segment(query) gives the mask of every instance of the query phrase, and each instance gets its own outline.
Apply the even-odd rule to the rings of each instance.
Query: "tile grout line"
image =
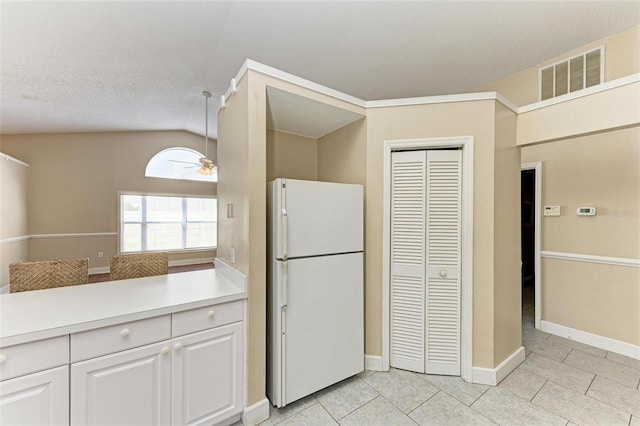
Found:
[[[594,382],[597,375],[595,373],[594,376],[590,383],[590,384],[584,393],[585,396],[589,396],[587,394],[593,383]]]
[[[533,403],[533,400],[539,393],[549,381],[548,379],[545,379],[545,383],[543,383],[543,384],[529,401]]]
[[[408,417],[412,420],[414,419],[410,417],[411,412],[412,413],[422,406],[441,392],[446,394],[447,396],[448,394],[436,386],[432,384],[437,390],[438,388],[438,392],[437,392],[428,398],[408,413],[404,414]],[[399,407],[395,407],[397,408],[402,412],[403,411],[399,409]],[[389,401],[392,405],[394,404]]]
[[[574,348],[571,348],[569,352],[562,360],[562,361],[559,362],[563,363],[564,363],[564,362],[569,356],[572,352],[573,352]]]

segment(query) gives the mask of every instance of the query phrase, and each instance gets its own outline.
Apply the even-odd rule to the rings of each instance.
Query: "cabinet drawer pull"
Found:
[[[6,360],[8,358],[4,355],[0,355],[0,364],[4,363]]]
[[[122,335],[120,336],[128,336],[130,333],[130,329],[126,328],[122,330],[121,330],[120,334]]]
[[[177,350],[181,350],[183,346],[182,344],[178,343],[176,344],[175,344],[174,348]]]
[[[214,310],[210,310],[208,313],[208,317],[211,318],[213,318],[215,314],[215,311]]]
[[[165,355],[169,353],[170,349],[169,347],[164,347],[163,349],[162,347],[161,354]]]

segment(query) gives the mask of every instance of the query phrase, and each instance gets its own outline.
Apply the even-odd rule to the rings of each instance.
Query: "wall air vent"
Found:
[[[539,85],[540,89],[539,93],[541,101],[581,90],[595,85],[600,84],[604,81],[604,47],[600,47],[582,54],[548,66],[539,70]]]

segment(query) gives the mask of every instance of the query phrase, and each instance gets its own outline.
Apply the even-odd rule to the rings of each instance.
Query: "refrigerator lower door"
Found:
[[[279,294],[272,299],[279,307],[281,329],[277,337],[280,347],[271,354],[279,352],[280,371],[276,380],[279,385],[267,387],[276,393],[271,402],[276,406],[281,407],[358,373],[364,370],[363,256],[362,252],[291,260],[287,262],[274,262],[274,270]]]

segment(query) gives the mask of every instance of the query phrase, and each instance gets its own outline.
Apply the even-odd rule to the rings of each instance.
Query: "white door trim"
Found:
[[[462,148],[462,225],[461,300],[461,377],[468,382],[472,382],[473,340],[473,176],[474,154],[474,136],[455,137],[425,139],[389,140],[384,142],[383,163],[384,182],[383,189],[383,252],[382,339],[382,367],[385,371],[390,369],[390,254],[391,229],[390,225],[391,215],[391,155],[393,151],[428,149]]]
[[[536,329],[541,329],[541,310],[542,312],[541,301],[541,215],[542,207],[541,203],[542,175],[542,162],[533,162],[529,163],[521,164],[521,170],[535,170],[535,201],[534,224],[535,228],[534,239],[534,272],[535,278],[534,282],[535,324]]]

